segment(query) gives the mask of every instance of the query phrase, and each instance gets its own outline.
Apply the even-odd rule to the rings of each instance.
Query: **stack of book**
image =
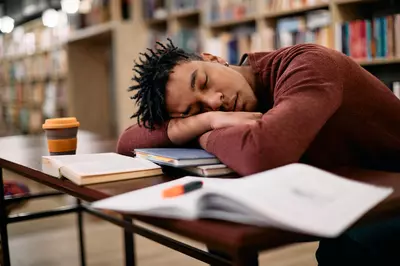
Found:
[[[42,156],[42,171],[52,176],[59,178],[65,178],[79,185],[84,185],[117,181],[160,175],[163,175],[162,166],[167,167],[181,168],[184,172],[202,176],[221,176],[233,173],[233,171],[220,162],[215,156],[201,149],[169,148],[151,148],[149,149],[138,149],[132,152],[132,156],[125,156],[114,153],[106,153],[84,154],[53,156]],[[135,151],[136,157],[133,156]]]
[[[377,17],[370,19],[361,19],[345,22],[336,26],[336,49],[355,59],[366,60],[377,58],[387,58],[400,57],[400,14]]]
[[[217,157],[201,149],[189,148],[151,148],[147,149],[135,149],[134,152],[136,157],[151,161],[162,166],[166,166],[179,168],[196,175],[205,176],[220,176],[234,173],[234,171],[225,165],[221,163]]]

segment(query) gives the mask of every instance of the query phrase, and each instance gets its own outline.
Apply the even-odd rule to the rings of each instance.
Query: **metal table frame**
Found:
[[[66,214],[73,213],[77,213],[78,240],[79,244],[80,262],[81,266],[85,266],[86,262],[83,219],[83,213],[88,213],[118,226],[124,230],[125,266],[132,266],[136,265],[134,234],[140,235],[146,238],[208,264],[221,266],[232,265],[232,262],[220,257],[181,242],[143,227],[134,224],[132,220],[129,216],[123,216],[122,220],[94,209],[88,205],[90,204],[82,203],[81,199],[76,198],[76,204],[72,205],[64,206],[50,210],[30,213],[21,213],[13,215],[7,215],[6,209],[7,205],[24,200],[28,200],[65,195],[62,191],[12,196],[4,196],[3,170],[0,166],[0,181],[1,185],[0,194],[0,219],[1,241],[1,246],[3,253],[3,260],[4,266],[11,266],[8,238],[8,224],[25,221],[56,216]],[[57,190],[57,186],[51,186],[43,184]],[[30,176],[25,175],[23,175],[28,178]]]

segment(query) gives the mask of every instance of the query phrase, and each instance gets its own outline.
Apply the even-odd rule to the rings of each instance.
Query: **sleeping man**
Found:
[[[190,146],[197,145],[215,155],[225,164],[241,175],[248,175],[295,162],[305,163],[327,170],[345,166],[366,168],[390,171],[400,171],[400,102],[384,84],[344,54],[324,47],[312,44],[295,45],[270,52],[244,53],[238,66],[229,65],[224,59],[207,53],[199,55],[186,52],[170,42],[165,44],[158,43],[158,47],[143,54],[135,65],[135,85],[130,88],[137,92],[133,98],[138,105],[138,111],[132,116],[137,118],[138,123],[127,128],[119,138],[117,152],[132,157],[132,149],[139,148]],[[318,265],[383,265],[386,260],[396,258],[395,247],[400,245],[400,219],[369,228],[355,229],[336,239],[321,241],[317,254]],[[248,265],[257,265],[256,260]]]

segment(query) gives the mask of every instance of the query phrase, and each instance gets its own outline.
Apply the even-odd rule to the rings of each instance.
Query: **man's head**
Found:
[[[178,48],[170,41],[166,45],[159,43],[156,49],[148,49],[149,53],[140,53],[144,58],[139,59],[140,63],[135,62],[134,71],[138,74],[132,79],[138,83],[129,89],[139,91],[131,98],[136,100],[139,105],[139,110],[131,117],[137,117],[139,123],[143,121],[144,127],[151,128],[170,118],[182,118],[204,112],[216,110],[227,111],[255,111],[257,100],[247,78],[241,72],[239,67],[229,67],[223,59],[206,53],[199,55],[188,53]]]

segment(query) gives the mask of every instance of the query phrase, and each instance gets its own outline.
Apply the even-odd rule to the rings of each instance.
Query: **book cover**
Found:
[[[135,158],[114,153],[95,153],[91,154],[62,155],[52,156],[42,156],[42,171],[47,174],[57,178],[61,178],[63,177],[79,185],[84,185],[108,182],[153,176],[162,174],[162,170],[160,166],[149,161],[139,158]]]
[[[212,159],[216,158],[215,156],[201,149],[183,148],[149,148],[147,149],[135,149],[135,152],[143,153],[151,155],[164,157],[173,159],[178,160],[182,160],[203,159]]]

